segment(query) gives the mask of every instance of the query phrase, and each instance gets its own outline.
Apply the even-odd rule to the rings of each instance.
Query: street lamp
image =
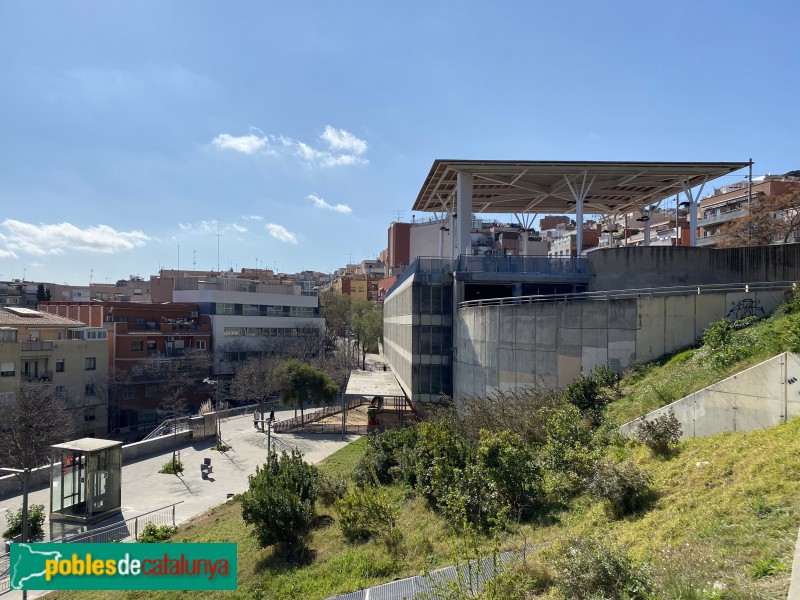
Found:
[[[13,468],[0,467],[0,471],[5,471],[21,476],[23,488],[22,522],[21,533],[21,542],[28,542],[29,532],[28,496],[29,479],[30,473],[30,468],[19,469]],[[27,596],[27,591],[23,589],[23,600],[26,600]]]

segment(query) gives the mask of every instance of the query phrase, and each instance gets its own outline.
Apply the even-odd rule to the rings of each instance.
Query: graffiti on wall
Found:
[[[765,316],[766,314],[759,300],[751,298],[744,298],[734,305],[732,307],[727,314],[726,318],[731,321],[735,321],[752,316]]]

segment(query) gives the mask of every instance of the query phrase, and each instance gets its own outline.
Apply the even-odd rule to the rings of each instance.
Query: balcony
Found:
[[[21,377],[24,381],[33,382],[52,382],[53,375],[52,371],[42,371],[35,374],[27,373],[23,373]]]
[[[719,214],[710,216],[706,218],[698,219],[698,225],[700,227],[713,225],[741,218],[747,214],[747,210],[730,210],[732,211],[723,212]]]
[[[29,341],[25,342],[21,342],[20,346],[21,352],[49,352],[53,350],[53,342],[47,341]]]

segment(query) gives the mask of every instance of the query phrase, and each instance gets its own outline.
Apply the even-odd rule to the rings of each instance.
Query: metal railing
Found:
[[[678,286],[655,288],[643,288],[624,290],[614,290],[591,292],[521,296],[467,301],[459,303],[459,308],[506,305],[513,305],[548,302],[581,301],[605,301],[617,299],[644,298],[678,295],[698,295],[723,292],[744,292],[790,290],[795,290],[798,282],[784,281],[782,282],[762,282],[735,284],[710,284],[691,286]]]
[[[310,414],[275,422],[272,429],[276,433],[284,433],[299,429],[307,430],[309,425],[330,416],[341,413],[342,409],[342,404],[338,404],[326,406],[321,409]],[[351,410],[369,402],[366,398],[359,397],[346,401],[347,410]],[[339,432],[341,432],[341,425],[336,425]]]

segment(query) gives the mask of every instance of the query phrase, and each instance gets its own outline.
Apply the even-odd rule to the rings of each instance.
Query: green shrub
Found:
[[[173,536],[178,531],[178,527],[169,525],[164,525],[158,526],[151,522],[148,522],[136,540],[141,543],[153,543],[164,542]]]
[[[652,420],[643,420],[636,428],[634,432],[634,437],[639,441],[644,444],[655,454],[661,456],[667,456],[675,450],[682,434],[682,427],[680,422],[675,416],[674,412],[671,408],[668,412]]]
[[[591,374],[602,388],[605,388],[613,392],[613,394],[617,397],[621,396],[620,385],[620,377],[618,373],[607,364],[596,365],[592,370]]]
[[[38,504],[33,504],[28,507],[29,540],[35,538],[43,534],[43,525],[46,517],[44,507],[44,505]],[[6,516],[8,527],[3,533],[3,537],[7,539],[11,539],[22,534],[22,524],[23,516],[21,507],[17,511],[13,512],[9,511]]]
[[[763,343],[763,339],[749,332],[741,331],[748,328],[760,320],[757,316],[750,316],[732,323],[724,319],[711,324],[703,333],[703,343],[708,351],[711,364],[718,369],[724,369],[753,355]]]
[[[601,462],[596,465],[589,485],[589,489],[593,497],[607,502],[608,510],[612,517],[618,518],[645,508],[651,502],[653,495],[650,477],[645,473],[633,462],[629,460],[618,463],[610,462]]]
[[[416,427],[407,427],[388,430],[384,432],[368,435],[367,448],[355,468],[353,474],[353,481],[361,487],[367,483],[389,483],[394,479],[399,478],[413,483],[413,455],[417,437]]]
[[[416,489],[430,501],[434,503],[445,494],[460,471],[466,467],[471,450],[468,442],[458,434],[452,422],[441,418],[436,418],[422,423],[417,427],[418,435],[414,465],[414,477]]]
[[[350,542],[367,539],[391,532],[396,527],[396,510],[392,503],[387,489],[376,485],[367,483],[361,488],[354,488],[349,490],[335,503],[335,507],[340,516],[339,525],[346,540]]]
[[[182,462],[178,460],[171,460],[163,465],[159,473],[164,474],[175,474],[182,473],[184,469]]]
[[[519,434],[508,432],[493,433],[481,429],[476,463],[492,483],[500,502],[508,506],[513,517],[520,518],[534,506],[542,501],[542,476],[537,457],[529,446],[525,444]]]
[[[314,513],[314,505],[316,498],[317,469],[303,460],[301,453],[293,448],[290,454],[284,450],[279,457],[274,451],[269,455],[265,464],[257,469],[254,475],[249,476],[249,488],[241,495],[242,515],[244,522],[254,527],[252,533],[261,548],[280,543],[290,552],[303,551]]]
[[[458,528],[467,525],[473,526],[478,530],[485,531],[495,528],[503,529],[507,526],[510,513],[510,506],[503,502],[495,484],[484,469],[472,460],[462,469],[452,469],[446,482],[437,486],[437,497],[436,502],[443,515],[451,525]]]
[[[317,482],[317,498],[323,506],[327,507],[333,505],[338,499],[342,498],[347,490],[347,479],[342,476],[331,476],[320,473]]]
[[[594,539],[574,539],[554,551],[558,553],[553,561],[557,573],[556,584],[566,599],[585,600],[591,598],[602,598],[612,600],[644,600],[649,598],[652,585],[650,575],[646,565],[635,565],[624,549],[604,544]]]
[[[598,415],[608,402],[608,398],[602,393],[602,386],[599,380],[592,373],[586,374],[582,372],[581,374],[568,384],[565,391],[566,399],[571,403],[578,407],[583,415],[590,415],[594,417]]]
[[[545,477],[549,483],[550,491],[557,496],[569,496],[579,492],[583,489],[595,463],[598,459],[598,453],[593,444],[592,430],[581,417],[578,408],[568,404],[551,412],[546,422],[547,438],[542,454],[542,461],[545,467]]]

